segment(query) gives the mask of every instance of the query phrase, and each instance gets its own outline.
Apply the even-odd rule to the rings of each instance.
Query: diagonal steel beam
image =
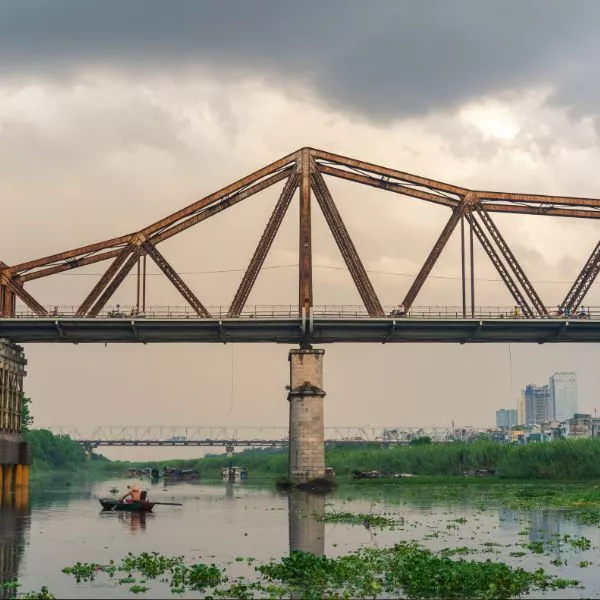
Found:
[[[238,317],[243,309],[264,262],[291,202],[294,193],[299,184],[300,177],[297,170],[289,176],[254,253],[252,258],[240,284],[228,312],[228,317]]]
[[[364,171],[394,178],[440,191],[447,192],[461,196],[470,191],[465,188],[400,171],[339,155],[315,149],[311,149],[311,153],[314,159],[320,162],[325,161]]]
[[[526,214],[564,217],[573,218],[600,219],[600,211],[598,208],[584,209],[562,208],[550,206],[537,206],[514,204],[507,204],[491,203],[487,201],[482,201],[488,212],[492,212],[518,214]]]
[[[385,315],[383,309],[361,260],[338,210],[322,176],[313,163],[311,173],[312,188],[331,231],[369,315],[373,317],[381,317]]]
[[[475,203],[475,207],[484,225],[496,243],[502,255],[516,277],[538,314],[544,317],[548,317],[548,313],[546,308],[512,252],[495,224],[486,210],[480,203]]]
[[[146,253],[150,256],[165,275],[200,317],[211,318],[210,314],[200,301],[179,275],[172,267],[165,258],[151,242],[146,242],[141,245]]]
[[[504,201],[517,203],[534,204],[546,204],[554,206],[600,207],[600,201],[595,198],[573,197],[544,195],[481,191],[476,191],[477,195],[482,199],[489,200]]]
[[[28,292],[24,288],[24,287],[16,282],[11,278],[4,276],[2,278],[2,282],[10,291],[21,299],[33,312],[39,316],[45,316],[48,314],[46,309]],[[13,307],[11,306],[9,312],[12,313]],[[11,300],[11,304],[12,306],[12,298]]]
[[[90,264],[92,264],[117,257],[121,252],[123,248],[118,248],[118,249],[77,259],[28,273],[20,276],[20,280],[24,282],[37,279],[77,268]]]
[[[463,213],[464,208],[462,204],[453,209],[451,216],[422,267],[406,295],[403,302],[405,312],[409,310],[431,271],[459,221]]]
[[[256,182],[265,177],[274,173],[296,161],[298,154],[298,150],[282,158],[220,190],[168,216],[141,230],[140,233],[147,237],[151,236],[167,227],[174,225],[175,223],[194,214],[199,210],[217,201],[243,189],[247,186]]]
[[[10,269],[13,274],[21,274],[26,271],[55,263],[64,260],[66,260],[107,249],[127,243],[131,240],[132,234],[127,235],[97,243],[34,260],[14,265]]]
[[[594,249],[559,308],[563,309],[568,308],[572,314],[576,311],[588,291],[595,280],[600,270],[600,241]]]
[[[164,230],[150,238],[155,245],[230,207],[288,177],[292,170],[292,166],[285,168],[278,172],[241,191],[232,194],[186,219]],[[21,281],[28,281],[67,271],[76,268],[117,257],[121,251],[121,247],[117,249],[67,261],[58,265],[50,266],[40,270],[27,273],[21,276]]]
[[[143,250],[141,245],[137,245],[131,252],[128,259],[126,261],[91,309],[88,311],[87,316],[92,318],[97,316],[134,266],[139,258],[142,254]]]
[[[479,241],[513,297],[516,303],[520,308],[525,316],[532,318],[533,312],[520,290],[508,271],[488,238],[476,219],[474,213],[468,210],[465,215]]]
[[[103,292],[134,249],[131,245],[127,245],[122,249],[106,271],[85,299],[77,310],[75,314],[76,317],[83,317],[101,294]]]
[[[163,230],[159,233],[154,235],[150,238],[155,245],[222,211],[263,190],[288,177],[296,165],[291,165],[256,183],[226,197],[194,214],[185,220]]]
[[[447,206],[452,207],[457,205],[460,201],[444,195],[431,193],[430,191],[414,188],[402,183],[390,181],[383,176],[377,177],[358,173],[351,171],[347,171],[324,164],[317,163],[317,168],[321,173],[335,177],[381,189],[403,195],[412,197]]]

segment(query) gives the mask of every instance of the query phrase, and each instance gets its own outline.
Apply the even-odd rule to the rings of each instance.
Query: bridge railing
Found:
[[[138,312],[134,306],[126,305],[115,305],[105,308],[97,317],[103,319],[203,319],[189,306],[180,306],[172,305],[147,307],[144,312]],[[386,317],[409,319],[464,319],[462,306],[422,306],[412,307],[406,314],[399,311],[397,306],[389,305],[384,307]],[[285,319],[298,318],[298,309],[296,305],[247,305],[237,319]],[[363,305],[318,305],[313,307],[313,318],[324,318],[366,319],[371,318]],[[465,318],[488,319],[519,318],[512,306],[481,306],[475,308],[473,315],[469,309]],[[556,307],[546,307],[550,318],[585,318],[596,319],[600,318],[600,307],[586,307],[583,314],[580,312],[574,315],[558,315]],[[78,307],[73,305],[44,306],[50,317],[61,318],[74,318]],[[214,319],[226,319],[229,306],[210,306],[206,308]],[[40,318],[24,305],[17,305],[15,318]]]
[[[79,442],[92,442],[103,445],[194,445],[200,442],[211,442],[215,445],[241,442],[245,445],[251,442],[272,442],[287,443],[289,431],[287,426],[98,426],[93,431],[82,433],[77,427],[49,427],[52,433],[66,435]],[[330,426],[325,428],[325,439],[330,442],[355,443],[367,442],[384,443],[408,443],[415,438],[428,437],[435,442],[446,442],[456,440],[470,441],[487,430],[470,426],[452,428],[444,427],[420,427]]]

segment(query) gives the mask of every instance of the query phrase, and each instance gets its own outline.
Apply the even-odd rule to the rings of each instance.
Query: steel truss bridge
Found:
[[[600,269],[600,241],[592,250],[564,298],[542,300],[494,221],[493,214],[524,214],[575,219],[600,219],[600,199],[474,190],[312,148],[302,148],[146,227],[118,237],[12,265],[0,261],[0,336],[15,342],[103,343],[158,342],[275,342],[294,344],[341,342],[600,342],[599,310],[594,309],[590,319],[575,318]],[[397,296],[403,299],[394,312],[381,303],[329,190],[326,178],[341,179],[434,204],[451,213],[409,289]],[[276,184],[282,184],[281,192],[231,303],[224,308],[205,305],[158,248],[161,243]],[[286,309],[247,307],[247,301],[277,233],[297,190],[299,199],[298,304]],[[357,310],[346,307],[316,307],[313,300],[311,213],[314,199],[322,211],[363,303]],[[460,234],[461,297],[457,307],[419,308],[413,304],[454,231]],[[25,287],[29,282],[100,262],[110,263],[88,294],[71,307],[60,307],[38,301]],[[476,305],[474,249],[475,239],[490,260],[513,299],[518,315],[499,309],[492,311]],[[147,259],[152,261],[183,297],[186,306],[173,311],[152,305],[146,295]],[[127,276],[136,273],[135,297],[126,309],[108,304]]]
[[[242,427],[230,426],[186,426],[176,427],[154,426],[100,426],[88,433],[81,433],[76,427],[52,427],[48,429],[56,435],[67,435],[88,449],[96,448],[102,446],[125,447],[164,446],[188,447],[201,446],[234,448],[239,447],[288,447],[288,427],[284,426],[246,426]],[[351,427],[325,427],[325,445],[359,445],[367,443],[376,443],[384,445],[408,444],[414,438],[429,437],[436,443],[456,441],[472,441],[487,430],[470,427],[458,428],[427,427],[421,428],[355,426]]]

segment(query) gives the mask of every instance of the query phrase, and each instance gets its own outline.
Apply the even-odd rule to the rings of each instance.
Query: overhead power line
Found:
[[[239,272],[245,272],[247,268],[232,268],[230,269],[223,269],[196,271],[187,271],[179,272],[179,275],[200,275],[221,274]],[[370,270],[366,270],[369,275],[386,275],[416,278],[417,273],[408,273],[388,271]],[[283,264],[277,265],[263,266],[261,270],[269,270],[289,268],[297,268],[299,264]],[[573,283],[569,281],[547,280],[531,280],[533,283],[546,284],[569,285]],[[76,273],[75,272],[58,274],[64,276],[72,276],[101,277],[104,273]],[[325,269],[347,271],[346,266],[324,265],[313,265],[314,269]],[[429,275],[428,278],[446,280],[461,280],[460,276]],[[499,278],[487,278],[475,277],[475,281],[492,282],[504,282]],[[147,276],[162,276],[162,272],[147,272]],[[126,277],[135,277],[136,273],[130,273]]]

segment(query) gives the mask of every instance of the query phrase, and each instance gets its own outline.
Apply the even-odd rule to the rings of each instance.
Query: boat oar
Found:
[[[166,505],[177,506],[181,506],[183,505],[182,503],[168,502],[157,502],[151,501],[149,502],[155,505]]]

